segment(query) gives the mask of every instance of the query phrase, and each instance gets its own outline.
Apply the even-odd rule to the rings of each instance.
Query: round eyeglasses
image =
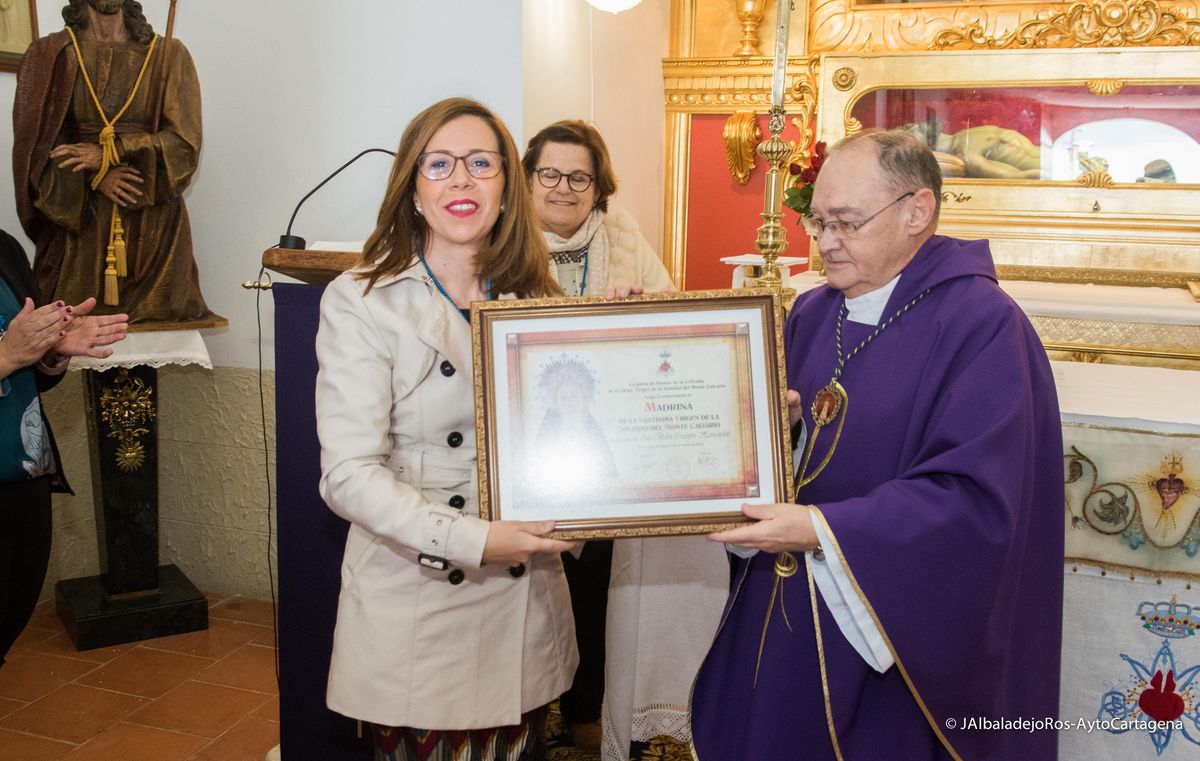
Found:
[[[421,154],[417,160],[417,169],[424,178],[434,181],[443,180],[453,175],[457,162],[461,160],[470,176],[479,179],[487,179],[497,176],[503,168],[503,158],[498,152],[479,150],[460,156],[446,152],[436,151]]]
[[[548,189],[553,189],[558,187],[564,177],[567,178],[568,187],[575,192],[585,192],[595,180],[595,176],[581,171],[566,173],[552,167],[541,167],[534,170],[541,185]]]
[[[914,195],[916,191],[910,191],[900,196],[875,213],[860,221],[834,220],[827,221],[807,213],[801,219],[804,229],[813,240],[818,240],[824,232],[828,231],[838,238],[844,240],[854,239],[858,235],[860,230],[889,208],[903,200]]]

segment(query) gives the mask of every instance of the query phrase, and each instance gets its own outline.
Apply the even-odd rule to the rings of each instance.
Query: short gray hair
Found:
[[[935,197],[935,220],[940,212],[942,181],[941,169],[931,150],[921,141],[907,132],[895,130],[868,129],[842,139],[830,151],[836,151],[862,143],[869,143],[873,146],[887,186],[897,193],[915,191],[924,188],[930,189]]]

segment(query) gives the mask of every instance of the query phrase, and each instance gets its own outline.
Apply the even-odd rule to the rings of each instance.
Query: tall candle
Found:
[[[791,0],[778,0],[774,66],[772,84],[772,106],[782,108],[787,59],[789,20],[791,5]]]

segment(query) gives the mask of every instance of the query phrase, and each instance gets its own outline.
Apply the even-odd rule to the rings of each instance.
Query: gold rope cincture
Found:
[[[817,393],[811,406],[814,429],[806,445],[801,464],[796,476],[792,502],[798,502],[800,488],[812,482],[828,465],[840,440],[848,406],[848,396],[839,379],[847,362],[902,315],[911,309],[931,291],[932,286],[912,299],[881,323],[848,354],[842,354],[842,327],[848,312],[844,299],[835,327],[835,344],[837,364],[831,381]],[[756,685],[767,633],[775,601],[778,596],[786,625],[792,630],[783,602],[782,585],[784,580],[794,575],[798,569],[798,562],[792,553],[782,552],[776,555],[775,576],[761,635],[754,681]],[[810,475],[805,473],[821,429],[835,420],[837,424],[833,441],[819,465]]]
[[[90,78],[74,31],[68,25],[68,31],[86,88],[104,125],[99,136],[99,143],[102,149],[101,166],[91,182],[91,189],[96,190],[111,167],[120,165],[121,160],[116,148],[115,126],[134,101],[147,70],[158,39],[157,35],[153,37],[139,73],[127,100],[115,116],[110,120],[101,104]],[[105,304],[114,305],[119,303],[118,277],[126,277],[128,269],[123,224],[118,210],[119,206],[114,202],[112,206],[109,241],[105,261],[105,280],[103,300]]]
[[[838,761],[844,761],[840,748],[832,714],[831,699],[819,617],[818,606],[811,557],[806,553],[805,562],[814,627],[825,712],[828,730],[835,756]]]
[[[782,581],[794,575],[798,569],[798,562],[793,554],[789,552],[776,553],[774,569],[775,574],[767,614],[764,621],[756,663],[755,676],[753,686],[756,687],[769,623],[775,601],[778,595],[780,601],[782,614],[789,631],[793,630],[787,617],[785,604],[782,595]]]

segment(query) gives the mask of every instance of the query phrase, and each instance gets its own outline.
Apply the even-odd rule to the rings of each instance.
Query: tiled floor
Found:
[[[15,761],[55,761],[60,758],[100,761],[260,761],[279,742],[278,693],[275,675],[272,609],[269,602],[210,595],[210,629],[203,631],[76,653],[49,603],[40,607],[0,670],[0,758]]]

